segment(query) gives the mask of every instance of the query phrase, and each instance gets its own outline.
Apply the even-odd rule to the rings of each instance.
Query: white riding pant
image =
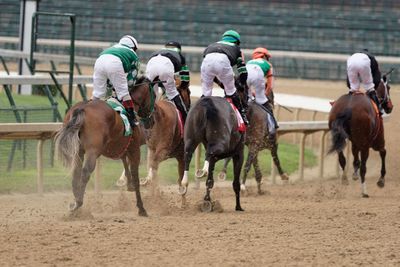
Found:
[[[268,99],[265,94],[265,81],[264,74],[260,66],[253,64],[247,64],[246,67],[248,74],[247,80],[247,84],[249,88],[249,96],[252,95],[251,90],[255,90],[255,102],[259,104],[263,104],[267,102],[269,100]]]
[[[158,76],[161,81],[166,81],[163,84],[165,89],[167,98],[171,100],[179,94],[179,93],[176,87],[174,76],[174,66],[170,59],[166,57],[161,55],[156,56],[151,58],[148,62],[146,66],[146,77],[152,81]],[[155,90],[156,92],[159,90]],[[155,86],[158,87],[158,85]],[[157,89],[159,88],[154,88]]]
[[[131,99],[129,93],[128,88],[127,73],[125,73],[121,60],[116,56],[108,54],[100,56],[96,61],[94,66],[93,81],[93,97],[98,98],[105,98],[107,91],[107,79],[109,79],[115,90],[119,100],[127,100]]]
[[[350,91],[353,92],[360,90],[360,83],[362,83],[364,88],[367,92],[374,89],[374,85],[370,65],[371,63],[369,58],[366,54],[362,53],[356,53],[348,58],[347,63],[347,73],[350,85]]]
[[[230,96],[234,94],[236,90],[234,83],[234,73],[232,67],[228,58],[226,54],[220,53],[211,53],[206,55],[202,62],[201,67],[201,80],[202,94],[205,96],[212,96],[213,82],[214,78],[217,77],[219,81],[223,84],[226,95]]]

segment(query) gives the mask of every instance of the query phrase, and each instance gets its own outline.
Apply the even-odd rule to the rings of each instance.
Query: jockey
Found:
[[[178,73],[182,84],[189,85],[190,81],[189,70],[184,57],[181,52],[181,43],[174,41],[170,41],[165,44],[165,47],[158,51],[151,54],[150,58],[146,66],[146,75],[152,82],[157,76],[162,81],[166,82],[162,85],[165,89],[167,98],[171,101],[173,101],[178,110],[181,112],[184,123],[187,116],[187,109],[176,87],[175,78],[175,73]]]
[[[354,54],[350,56],[347,60],[347,85],[349,89],[349,93],[351,94],[358,91],[360,88],[360,82],[361,82],[368,95],[375,103],[378,108],[380,113],[382,113],[380,104],[375,90],[378,86],[381,80],[381,74],[378,63],[374,56],[367,51],[367,48],[362,51]]]
[[[247,62],[246,67],[248,74],[247,83],[249,90],[254,89],[255,91],[255,102],[263,106],[268,112],[268,123],[267,123],[269,135],[268,138],[271,140],[275,140],[276,130],[278,127],[277,123],[273,115],[273,105],[266,96],[272,92],[274,79],[273,74],[273,69],[272,65],[269,61],[271,55],[267,49],[262,47],[258,47],[253,51],[252,56],[252,60]],[[248,95],[251,95],[250,91]]]
[[[222,36],[222,40],[218,42],[210,44],[205,50],[203,54],[204,58],[201,67],[201,83],[203,96],[211,96],[214,79],[218,84],[222,84],[225,91],[226,96],[231,98],[233,103],[238,109],[242,117],[245,124],[248,125],[248,120],[246,114],[247,103],[242,103],[236,91],[235,85],[234,74],[232,66],[236,65],[239,75],[239,80],[241,85],[246,85],[247,76],[247,72],[240,47],[240,36],[235,30],[227,30]]]
[[[139,60],[136,51],[138,47],[138,44],[135,38],[129,35],[125,35],[120,39],[118,44],[116,44],[111,47],[104,50],[97,59],[94,66],[93,83],[93,94],[92,99],[95,100],[105,97],[107,88],[107,79],[111,82],[116,92],[117,97],[122,103],[128,114],[128,119],[132,127],[138,124],[135,114],[133,101],[129,93],[128,84],[133,84],[138,72],[139,66]]]

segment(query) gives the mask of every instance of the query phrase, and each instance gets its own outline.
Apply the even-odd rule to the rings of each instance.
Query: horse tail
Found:
[[[217,122],[217,119],[218,111],[214,103],[211,98],[204,98],[202,101],[202,106],[206,109],[206,113],[205,113],[207,121],[216,122]]]
[[[331,125],[332,145],[328,152],[328,154],[333,152],[335,151],[339,152],[343,150],[346,144],[346,140],[349,136],[348,131],[349,133],[349,128],[348,123],[352,116],[352,112],[351,109],[345,109],[344,111],[339,113],[336,118],[332,123]]]
[[[84,122],[84,108],[78,108],[73,111],[72,116],[68,122],[58,131],[55,138],[56,142],[56,148],[59,159],[60,159],[65,167],[71,170],[78,164],[79,154],[80,145],[79,132]]]

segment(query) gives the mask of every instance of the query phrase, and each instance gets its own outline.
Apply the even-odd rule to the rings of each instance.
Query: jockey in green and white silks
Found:
[[[255,102],[263,106],[267,111],[267,125],[268,129],[269,137],[272,141],[275,138],[277,125],[276,121],[273,115],[273,109],[268,100],[267,95],[272,92],[273,86],[273,69],[272,64],[268,61],[271,55],[267,49],[262,47],[258,47],[253,51],[252,56],[252,60],[247,62],[246,67],[248,73],[247,84],[249,88],[249,95],[252,95],[252,89],[255,93]]]
[[[136,78],[139,68],[139,60],[136,51],[138,47],[136,39],[129,35],[125,35],[120,39],[119,43],[114,45],[111,47],[104,50],[97,59],[94,66],[93,83],[93,93],[92,100],[104,98],[107,91],[107,80],[110,81],[114,88],[118,99],[120,100],[127,111],[129,120],[132,127],[138,124],[137,123],[134,108],[134,104],[128,90],[128,83],[132,83]]]
[[[190,81],[189,69],[188,68],[185,57],[181,54],[181,43],[174,41],[170,41],[166,43],[164,48],[152,54],[146,66],[146,77],[153,82],[155,78],[158,77],[160,81],[164,81],[163,85],[166,95],[169,100],[174,102],[175,105],[182,115],[183,121],[186,121],[187,109],[176,87],[175,77],[175,73],[179,74],[182,85],[189,85]]]
[[[212,91],[214,79],[217,79],[223,86],[226,96],[231,98],[233,103],[239,110],[245,123],[249,124],[246,115],[246,103],[242,104],[236,91],[235,84],[233,66],[236,66],[239,76],[239,80],[242,85],[246,85],[247,75],[247,71],[243,60],[243,56],[240,47],[240,36],[236,31],[228,30],[222,36],[222,40],[211,44],[206,48],[203,54],[204,58],[201,67],[201,84],[203,96],[212,96]]]

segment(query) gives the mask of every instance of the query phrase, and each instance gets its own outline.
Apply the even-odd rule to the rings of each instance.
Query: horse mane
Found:
[[[143,76],[139,76],[136,80],[135,85],[138,84],[145,82],[150,82],[150,81],[144,74]]]

